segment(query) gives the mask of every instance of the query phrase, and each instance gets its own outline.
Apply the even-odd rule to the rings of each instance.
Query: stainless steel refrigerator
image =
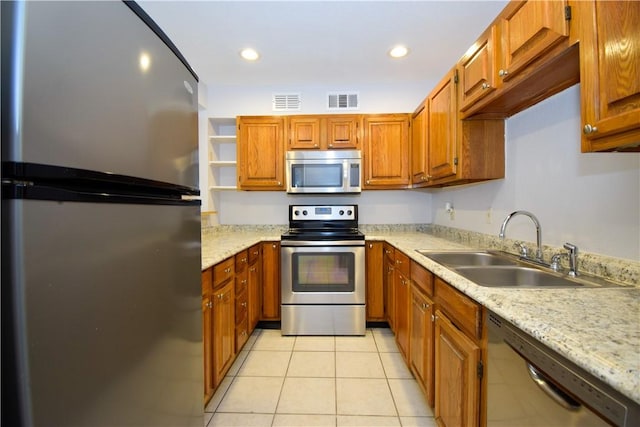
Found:
[[[203,366],[200,274],[200,213],[198,193],[197,76],[167,37],[137,4],[126,2],[2,2],[2,131],[2,284],[2,425],[49,426],[201,426],[203,421]]]

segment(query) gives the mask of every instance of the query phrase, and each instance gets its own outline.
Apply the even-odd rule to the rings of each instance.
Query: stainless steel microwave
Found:
[[[341,150],[301,151],[287,151],[286,156],[286,176],[287,192],[295,194],[304,193],[310,194],[333,193],[361,193],[361,150]]]

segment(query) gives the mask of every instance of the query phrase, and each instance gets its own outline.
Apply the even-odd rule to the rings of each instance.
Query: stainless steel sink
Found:
[[[552,288],[563,288],[586,287],[595,286],[587,283],[571,280],[534,268],[522,266],[485,266],[481,267],[459,267],[455,269],[456,272],[480,286],[491,287]]]
[[[518,265],[515,260],[492,252],[484,251],[441,251],[417,250],[417,252],[441,264],[452,267],[467,266]]]

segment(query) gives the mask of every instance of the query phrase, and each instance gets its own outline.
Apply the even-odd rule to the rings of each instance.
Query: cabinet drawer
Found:
[[[395,250],[395,266],[404,276],[409,277],[410,275],[410,258],[399,250]]]
[[[237,325],[244,321],[246,322],[247,318],[248,308],[248,303],[247,292],[245,292],[236,295],[235,308],[235,324]]]
[[[248,264],[248,251],[244,250],[235,255],[235,269],[236,273],[241,273],[239,272],[245,271]]]
[[[202,271],[201,275],[202,295],[207,295],[211,293],[212,289],[212,269],[210,268],[203,271]]]
[[[384,256],[387,261],[392,262],[395,260],[395,248],[391,245],[385,242],[383,246],[383,254]]]
[[[237,325],[235,329],[235,344],[236,354],[240,351],[247,341],[249,336],[247,319],[245,317],[244,321]]]
[[[259,257],[260,253],[260,249],[261,245],[260,244],[256,244],[248,249],[248,262],[250,265],[257,261]]]
[[[434,287],[433,282],[433,274],[429,271],[414,261],[413,260],[410,262],[411,266],[411,270],[410,275],[411,279],[416,286],[418,288],[424,293],[429,296],[433,296]]]
[[[248,275],[246,271],[235,276],[235,291],[237,296],[241,293],[246,292],[248,285]]]
[[[217,264],[213,268],[213,288],[217,287],[224,283],[231,278],[234,274],[234,257],[231,257]]]
[[[451,321],[458,327],[476,339],[482,339],[482,312],[481,305],[477,303],[436,276],[435,281],[435,299],[440,308],[447,313]]]

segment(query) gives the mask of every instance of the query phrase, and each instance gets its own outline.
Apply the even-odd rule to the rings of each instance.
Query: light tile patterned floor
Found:
[[[334,426],[401,426],[432,427],[436,425],[431,408],[427,404],[419,387],[398,351],[393,335],[388,328],[369,329],[364,337],[282,337],[279,330],[255,330],[205,410],[204,426]]]

